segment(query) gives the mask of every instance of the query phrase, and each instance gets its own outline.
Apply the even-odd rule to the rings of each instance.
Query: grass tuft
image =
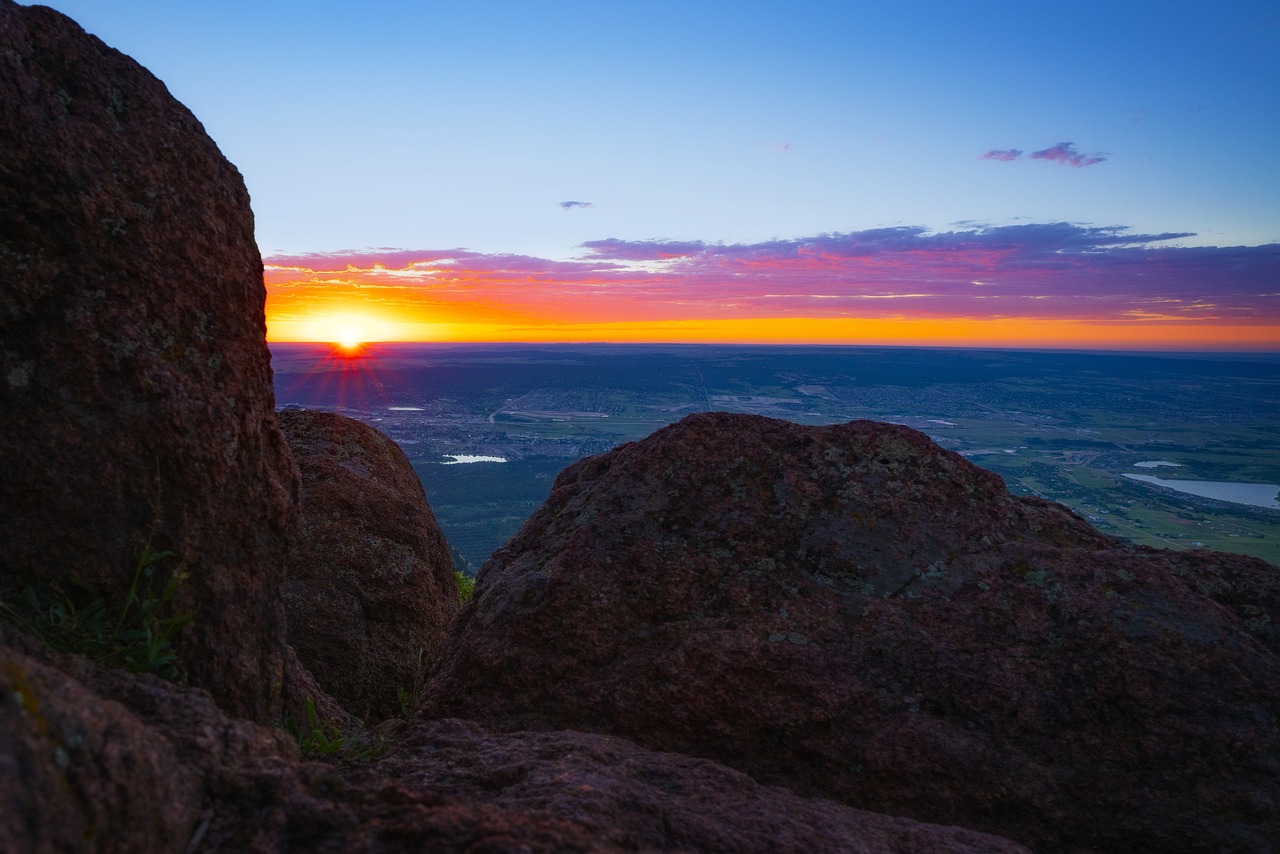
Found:
[[[189,624],[192,615],[176,611],[172,602],[187,574],[179,568],[165,571],[162,563],[175,556],[170,552],[147,552],[140,557],[129,589],[123,594],[112,595],[82,580],[74,580],[66,587],[28,584],[15,602],[0,601],[0,619],[11,623],[57,651],[83,655],[99,665],[140,673],[151,673],[174,682],[181,677],[181,669],[173,644],[179,633]]]
[[[456,575],[459,599],[462,604],[468,603],[473,597],[475,581],[474,577],[469,576],[458,570],[454,570]]]
[[[376,759],[384,755],[388,747],[387,739],[355,736],[343,736],[336,723],[332,719],[320,720],[314,702],[308,697],[304,702],[305,719],[301,722],[289,716],[283,722],[283,729],[296,740],[304,759],[338,759],[356,761],[366,761]]]

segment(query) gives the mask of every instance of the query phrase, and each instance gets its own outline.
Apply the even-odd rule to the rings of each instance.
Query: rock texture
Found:
[[[173,551],[189,574],[178,603],[195,618],[183,637],[182,658],[190,680],[209,689],[227,709],[264,721],[278,711],[285,629],[279,590],[288,538],[296,519],[297,474],[276,423],[263,313],[265,295],[249,200],[242,180],[191,114],[147,71],[50,9],[0,0],[0,267],[6,276],[0,294],[0,480],[0,585],[90,583],[103,588],[127,589],[141,554]]]
[[[1265,850],[1280,836],[1280,741],[1275,568],[1245,557],[1136,549],[1100,534],[1059,505],[1009,495],[1000,480],[907,428],[870,422],[815,428],[750,416],[705,413],[564,470],[544,507],[481,570],[473,602],[463,613],[449,659],[428,688],[427,713],[484,720],[505,728],[569,728],[623,735],[647,746],[716,759],[762,779],[883,812],[981,829],[1019,840],[1038,851]]]
[[[996,852],[1025,850],[1006,840],[954,827],[944,828],[852,809],[824,800],[803,798],[785,789],[760,785],[749,777],[712,762],[674,754],[649,752],[621,739],[575,732],[499,733],[469,721],[421,721],[405,737],[392,757],[350,777],[353,785],[368,786],[367,778],[393,781],[409,790],[434,790],[475,805],[504,809],[516,804],[528,814],[570,822],[585,848],[603,850],[919,852]]]
[[[458,609],[458,593],[450,551],[424,495],[423,488],[402,450],[386,436],[358,421],[336,414],[303,410],[280,412],[279,419],[302,476],[302,538],[290,556],[283,590],[288,620],[288,641],[320,685],[349,711],[371,723],[403,715],[405,700],[418,696],[428,666],[438,661],[449,623]]]
[[[64,851],[89,850],[109,839],[103,850],[183,850],[198,815],[199,781],[194,771],[181,765],[170,742],[155,739],[155,734],[117,703],[105,700],[58,670],[7,649],[0,649],[0,800],[5,806],[0,815],[0,849],[11,852]]]
[[[280,731],[228,717],[203,693],[147,677],[99,669],[77,657],[52,655],[9,627],[0,626],[0,819],[0,851],[265,851],[370,852],[462,851],[521,852],[680,850],[756,852],[1026,852],[1020,846],[985,834],[875,815],[763,785],[712,762],[647,751],[619,739],[578,733],[501,733],[461,721],[421,721],[383,759],[341,764],[298,761],[296,746]]]

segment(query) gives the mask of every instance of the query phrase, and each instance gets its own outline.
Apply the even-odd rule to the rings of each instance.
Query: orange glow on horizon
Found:
[[[1280,348],[1280,325],[1251,326],[1176,322],[1095,321],[1061,320],[1029,317],[988,319],[956,318],[781,318],[633,321],[564,324],[550,323],[382,323],[376,333],[358,336],[363,343],[386,342],[491,343],[669,343],[815,345],[862,345],[1124,350],[1129,349],[1274,351]],[[333,342],[337,340],[326,321],[294,322],[269,320],[268,340],[274,342]]]
[[[1048,349],[1280,351],[1280,319],[1262,296],[1256,308],[1213,297],[1150,291],[1145,266],[1112,292],[1098,291],[1101,272],[1085,270],[1083,286],[1069,276],[1051,284],[1039,274],[1020,273],[1016,284],[999,286],[968,274],[980,252],[966,250],[950,262],[957,270],[947,273],[939,259],[918,260],[912,252],[887,253],[870,269],[861,257],[825,260],[838,268],[821,280],[809,253],[768,263],[727,255],[724,269],[712,263],[697,269],[624,269],[604,261],[599,270],[580,261],[558,262],[511,256],[481,256],[459,251],[460,258],[436,258],[447,253],[412,252],[340,256],[313,267],[298,259],[281,259],[265,267],[267,337],[270,342],[339,342],[347,347],[384,342],[497,343],[642,343],[925,346]],[[743,273],[755,263],[762,270]]]

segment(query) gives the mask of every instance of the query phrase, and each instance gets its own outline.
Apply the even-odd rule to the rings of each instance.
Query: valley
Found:
[[[447,537],[473,570],[512,535],[549,493],[558,471],[578,459],[642,437],[695,411],[741,412],[817,425],[863,418],[906,424],[1003,477],[1013,493],[1038,495],[1067,505],[1102,531],[1146,545],[1178,549],[1201,547],[1250,554],[1280,565],[1280,510],[1194,495],[1127,477],[1131,474],[1234,484],[1280,484],[1280,360],[1270,355],[1091,353],[832,347],[430,345],[374,344],[353,358],[324,345],[276,344],[272,346],[278,407],[328,408],[370,423],[397,441],[409,456]],[[453,464],[456,456],[506,460]],[[1150,468],[1152,462],[1176,463],[1177,467]]]

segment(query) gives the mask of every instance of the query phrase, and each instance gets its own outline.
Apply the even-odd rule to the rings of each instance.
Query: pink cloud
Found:
[[[1167,245],[1191,233],[1136,234],[1123,227],[1100,227],[1058,222],[999,226],[966,226],[939,233],[911,225],[743,244],[719,244],[691,241],[605,239],[582,244],[582,256],[568,260],[450,250],[369,250],[266,258],[268,286],[292,290],[347,281],[398,299],[413,297],[439,303],[481,302],[541,316],[646,320],[688,317],[860,316],[971,317],[1026,316],[1085,318],[1147,314],[1280,321],[1280,244],[1246,247],[1181,247]]]
[[[1077,151],[1072,142],[1063,142],[1051,147],[1028,154],[1029,159],[1041,160],[1079,168],[1103,162],[1108,159],[1105,153],[1099,152],[1085,154]],[[1008,162],[1020,159],[1024,152],[1015,148],[1007,149],[992,149],[980,155],[980,159]]]
[[[1020,150],[1016,149],[993,149],[981,155],[980,159],[986,159],[1006,162],[1018,159],[1024,153]]]
[[[1105,154],[1100,152],[1085,154],[1078,152],[1072,142],[1063,142],[1049,148],[1031,153],[1029,158],[1049,161],[1078,168],[1097,164],[1106,160]]]

